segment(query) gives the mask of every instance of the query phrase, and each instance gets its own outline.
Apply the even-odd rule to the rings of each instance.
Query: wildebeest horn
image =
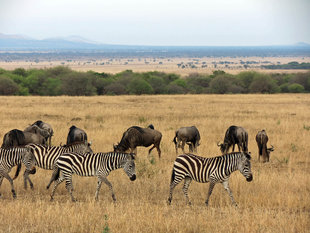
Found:
[[[221,146],[219,141],[217,144],[217,146]]]

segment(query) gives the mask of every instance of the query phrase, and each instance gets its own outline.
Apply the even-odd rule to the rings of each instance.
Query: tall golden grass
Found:
[[[46,121],[53,126],[55,134],[52,141],[54,145],[65,144],[69,126],[75,125],[86,130],[94,151],[112,151],[112,145],[120,140],[123,132],[132,125],[146,126],[152,123],[163,135],[161,146],[162,158],[158,159],[156,150],[152,151],[151,158],[147,157],[148,148],[139,147],[136,163],[137,180],[132,183],[122,170],[113,171],[108,178],[113,185],[117,200],[116,204],[112,204],[112,198],[107,186],[102,185],[98,203],[93,200],[98,179],[73,176],[74,194],[78,202],[72,203],[64,184],[57,189],[54,202],[50,202],[50,191],[45,189],[52,172],[40,169],[31,178],[35,185],[34,190],[24,190],[22,173],[14,183],[17,193],[17,199],[13,201],[8,180],[4,180],[1,189],[2,196],[0,200],[0,232],[309,232],[310,226],[310,111],[310,96],[305,94],[294,95],[190,95],[162,96],[124,96],[76,97],[0,97],[0,137],[13,128],[22,129],[37,120]],[[221,154],[216,142],[223,140],[226,129],[232,124],[242,126],[249,131],[249,149],[252,153],[252,168],[254,180],[249,184],[239,172],[232,173],[230,185],[239,208],[232,207],[228,195],[220,184],[216,185],[207,208],[204,203],[209,185],[192,182],[189,191],[189,196],[192,202],[192,206],[186,206],[181,184],[176,187],[171,207],[166,204],[173,162],[176,157],[174,145],[172,141],[176,129],[182,126],[196,125],[201,135],[201,145],[198,149],[198,155],[209,157]],[[266,129],[270,142],[276,149],[271,155],[271,162],[263,164],[258,163],[258,151],[255,139],[256,132]],[[14,175],[15,167],[10,174]]]

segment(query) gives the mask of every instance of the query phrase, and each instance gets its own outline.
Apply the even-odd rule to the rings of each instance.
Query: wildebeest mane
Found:
[[[43,121],[39,120],[35,122],[31,125],[35,125],[39,127],[42,125]]]

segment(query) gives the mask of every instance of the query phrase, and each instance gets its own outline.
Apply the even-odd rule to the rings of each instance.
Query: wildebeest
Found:
[[[13,129],[5,134],[3,138],[3,142],[1,148],[9,148],[18,146],[22,146],[26,144],[25,141],[25,137],[23,131],[17,129]]]
[[[36,133],[29,132],[25,132],[17,129],[13,129],[4,135],[3,140],[2,148],[9,148],[17,146],[22,146],[26,145],[30,143],[34,143],[39,144],[46,145],[46,139],[41,135],[39,131],[36,131]]]
[[[219,146],[222,153],[224,154],[228,153],[229,148],[232,146],[233,146],[232,151],[234,151],[235,145],[236,144],[237,144],[239,152],[241,151],[248,152],[248,135],[247,131],[243,128],[238,126],[234,126],[234,125],[228,128],[225,134],[224,141],[224,142],[220,144],[218,142],[218,146]]]
[[[76,127],[77,126],[72,125],[69,130],[69,132],[67,138],[67,143],[65,144],[69,145],[75,142],[87,142],[87,135],[85,131],[81,129]]]
[[[262,162],[269,162],[270,154],[270,152],[274,151],[274,147],[272,146],[271,148],[267,148],[268,137],[266,131],[265,130],[259,131],[256,136],[256,140],[258,147],[259,154],[258,159],[259,163],[262,156]]]
[[[130,152],[135,152],[133,153],[137,154],[137,149],[135,147],[140,146],[148,147],[152,145],[154,146],[149,150],[149,155],[154,148],[157,148],[159,159],[161,155],[160,144],[162,136],[162,135],[159,131],[155,130],[153,125],[150,125],[146,128],[142,128],[137,126],[133,126],[127,129],[123,134],[121,141],[116,145],[114,145],[114,152],[125,152],[130,149]]]
[[[33,127],[35,125],[44,130],[46,130],[49,134],[47,138],[46,136],[46,141],[47,141],[49,146],[51,146],[51,139],[54,134],[53,129],[50,124],[47,123],[40,120],[37,121],[32,124]]]
[[[173,141],[175,145],[176,150],[176,154],[178,154],[178,148],[182,148],[183,153],[185,153],[184,150],[185,143],[189,145],[189,152],[197,152],[197,147],[201,144],[199,143],[200,139],[200,134],[198,130],[195,126],[190,126],[192,127],[182,127],[178,129],[175,133],[175,137],[174,137]]]

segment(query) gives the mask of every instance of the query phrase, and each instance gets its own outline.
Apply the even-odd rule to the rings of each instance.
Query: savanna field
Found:
[[[112,172],[108,177],[113,186],[117,201],[114,205],[108,188],[104,183],[100,190],[98,203],[94,199],[98,178],[73,176],[74,194],[79,201],[73,204],[63,182],[59,186],[54,197],[54,201],[50,202],[50,191],[45,188],[53,172],[37,168],[37,174],[30,176],[34,184],[34,190],[23,190],[23,170],[14,182],[18,199],[13,200],[9,182],[4,180],[0,190],[2,195],[0,199],[0,232],[162,232],[310,232],[310,96],[306,94],[290,94],[256,95],[183,95],[133,96],[62,97],[0,97],[0,134],[1,140],[6,132],[16,128],[22,130],[35,121],[40,120],[51,124],[54,130],[53,145],[65,144],[69,128],[72,124],[86,131],[94,152],[111,152],[114,144],[119,142],[124,131],[131,126],[136,125],[143,127],[153,124],[163,135],[161,144],[162,158],[158,158],[156,148],[148,158],[148,148],[139,147],[136,162],[137,179],[133,183],[121,169]],[[167,205],[172,168],[176,155],[172,140],[178,127],[195,125],[200,131],[201,139],[197,154],[206,157],[213,157],[221,154],[216,142],[223,141],[226,129],[231,125],[243,126],[249,132],[249,150],[252,155],[252,163],[253,181],[248,183],[238,170],[230,177],[230,186],[239,208],[232,206],[229,196],[220,184],[216,185],[210,198],[209,207],[204,206],[209,184],[192,182],[189,189],[189,197],[193,205],[186,206],[181,183],[176,187],[171,206]],[[269,163],[258,163],[258,150],[255,138],[256,132],[266,129],[269,139],[268,146],[273,145],[275,149],[271,154]],[[13,178],[16,167],[9,173]]]

